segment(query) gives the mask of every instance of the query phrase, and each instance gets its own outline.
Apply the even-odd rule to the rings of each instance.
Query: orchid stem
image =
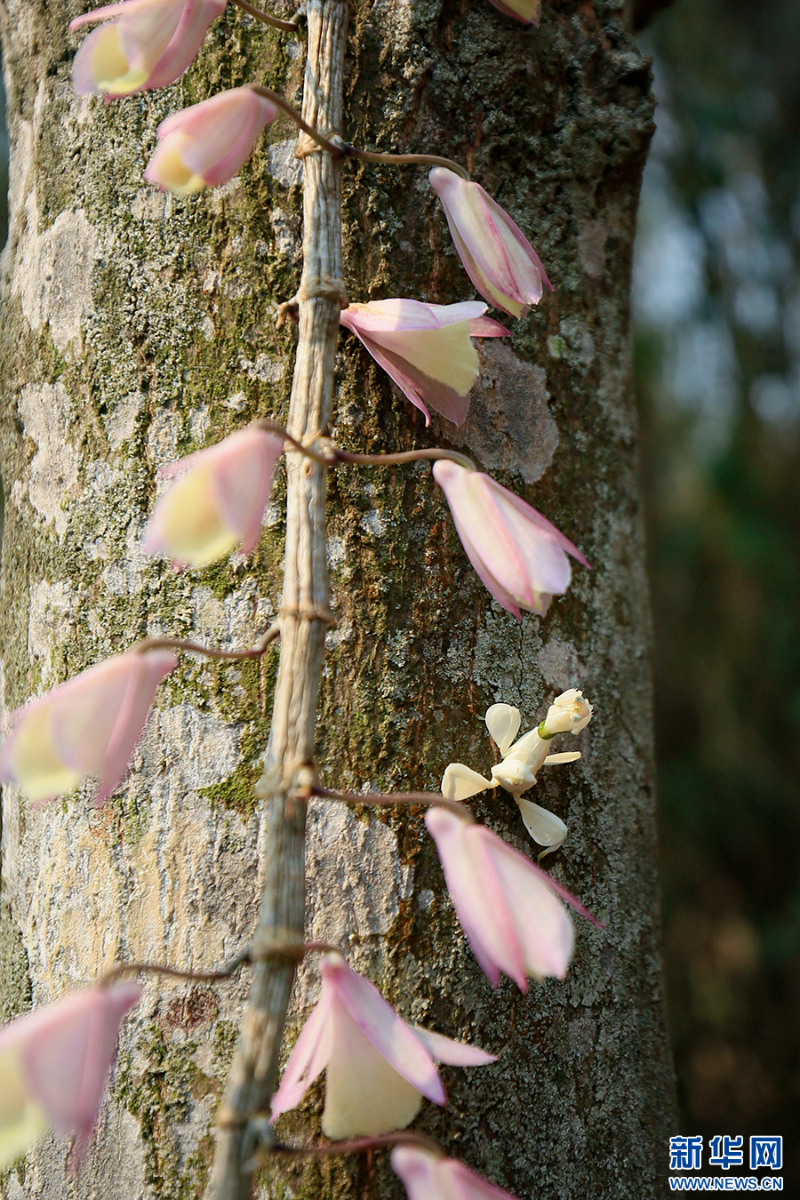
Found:
[[[349,144],[344,144],[344,153],[347,157],[360,159],[366,161],[396,165],[414,164],[421,165],[440,166],[452,171],[468,182],[470,177],[466,170],[457,163],[441,156],[421,154],[399,154],[372,152],[360,149]]]
[[[442,794],[432,793],[401,792],[386,794],[341,792],[316,786],[309,789],[312,795],[345,803],[369,806],[403,806],[445,807],[456,813],[463,819],[469,822],[474,821],[470,810],[458,801],[447,799]]]
[[[268,1152],[288,1157],[313,1156],[333,1156],[360,1152],[366,1150],[400,1144],[416,1145],[431,1151],[438,1157],[443,1157],[443,1150],[437,1142],[423,1134],[407,1131],[398,1132],[331,1143],[327,1145],[317,1145],[296,1147],[277,1144]]]
[[[199,972],[183,970],[163,964],[143,962],[129,962],[117,964],[100,978],[98,986],[107,988],[120,977],[130,974],[144,973],[167,976],[197,982],[212,982],[227,979],[237,972],[241,966],[268,959],[288,958],[300,961],[306,954],[316,952],[342,954],[341,949],[323,941],[293,942],[287,940],[276,940],[266,944],[249,946],[219,970],[210,972]]]
[[[280,625],[276,621],[258,640],[254,646],[245,650],[225,650],[218,648],[203,646],[186,639],[164,637],[146,637],[138,641],[131,649],[138,653],[144,653],[154,649],[170,649],[199,654],[211,659],[233,661],[250,660],[262,657],[268,647],[280,634]]]
[[[391,465],[426,460],[450,460],[472,472],[477,469],[474,463],[466,456],[454,451],[435,448],[423,449],[385,454],[365,454],[345,451],[332,446],[332,453],[339,461],[357,464],[370,465]]]
[[[296,21],[289,21],[276,17],[257,8],[247,2],[247,0],[232,0],[232,2],[244,12],[263,23],[280,29],[287,32],[297,32],[300,24]]]
[[[346,152],[343,148],[343,143],[338,143],[330,140],[306,122],[295,108],[278,93],[262,85],[248,84],[250,90],[273,103],[290,117],[320,148],[325,150],[335,158],[342,158]]]
[[[369,454],[346,451],[330,443],[326,443],[327,453],[317,451],[295,438],[281,425],[264,417],[254,422],[254,426],[284,438],[297,451],[323,466],[332,467],[341,462],[345,463],[365,465],[394,465],[426,460],[450,460],[467,469],[473,471],[477,469],[474,462],[466,456],[454,451],[437,448],[429,448],[384,454]]]
[[[128,974],[144,973],[162,975],[189,980],[195,982],[213,982],[229,978],[242,966],[251,962],[251,953],[249,947],[225,966],[215,972],[201,972],[187,971],[161,964],[141,962],[120,963],[105,973],[99,981],[99,987],[108,987],[119,978]]]
[[[393,165],[419,165],[440,166],[452,171],[469,183],[469,175],[464,168],[452,160],[437,155],[377,153],[364,150],[345,142],[338,134],[329,138],[307,123],[292,105],[280,94],[262,85],[248,84],[251,90],[274,104],[289,116],[321,149],[325,150],[335,158],[347,158]],[[252,15],[285,29],[296,30],[298,25],[290,22],[282,22],[275,18],[269,18],[243,0],[232,0],[241,8]]]
[[[297,451],[321,465],[327,467],[336,465],[337,459],[333,454],[327,455],[314,450],[294,437],[282,425],[265,418],[254,422],[255,426],[265,431],[284,438]]]

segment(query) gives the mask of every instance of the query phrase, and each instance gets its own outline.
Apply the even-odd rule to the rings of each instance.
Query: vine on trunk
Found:
[[[437,305],[406,298],[351,303],[341,265],[341,173],[350,160],[428,166],[458,253],[476,289],[496,308],[517,319],[552,285],[525,234],[460,165],[440,156],[364,150],[345,141],[341,128],[347,19],[346,0],[311,0],[295,21],[284,21],[237,0],[244,12],[289,34],[305,27],[307,50],[302,114],[269,89],[253,83],[218,94],[163,121],[145,179],[184,196],[231,180],[280,109],[302,130],[297,155],[304,160],[304,263],[298,294],[280,306],[299,326],[288,426],[263,419],[161,473],[177,477],[159,499],[144,535],[142,550],[194,569],[256,545],[278,458],[287,455],[286,545],[280,618],[252,646],[228,652],[180,638],[147,638],[12,713],[0,755],[0,773],[40,803],[68,792],[92,774],[99,776],[95,804],[104,804],[124,775],[160,682],[177,664],[176,652],[234,660],[260,657],[279,636],[280,662],[264,770],[259,786],[267,833],[261,908],[254,941],[221,970],[191,974],[153,963],[121,963],[95,985],[0,1030],[0,1163],[11,1161],[49,1126],[73,1134],[76,1170],[95,1121],[121,1022],[141,991],[120,976],[142,972],[224,981],[246,964],[252,968],[250,992],[220,1110],[209,1200],[242,1200],[251,1194],[253,1174],[269,1155],[349,1154],[386,1146],[411,1199],[505,1197],[422,1135],[405,1132],[423,1101],[447,1103],[436,1062],[478,1067],[494,1060],[482,1050],[402,1022],[371,983],[350,969],[337,947],[304,942],[304,831],[307,802],[316,795],[336,803],[423,805],[457,915],[479,962],[494,986],[504,972],[524,991],[529,977],[566,976],[573,945],[572,922],[563,901],[599,927],[591,912],[539,867],[475,820],[462,801],[487,788],[502,786],[515,798],[528,831],[546,854],[558,848],[568,833],[563,821],[523,797],[544,765],[574,761],[579,752],[549,753],[553,736],[581,733],[593,708],[574,687],[557,698],[537,727],[519,738],[520,713],[507,704],[492,705],[485,720],[502,759],[488,779],[461,763],[445,768],[441,793],[347,793],[321,787],[314,754],[316,710],[330,610],[326,561],[325,488],[327,472],[347,466],[397,467],[430,459],[467,555],[493,598],[520,620],[522,609],[545,616],[551,601],[570,586],[571,558],[589,566],[576,546],[533,508],[477,469],[467,456],[441,447],[378,456],[350,452],[330,439],[336,346],[342,326],[353,333],[429,424],[430,409],[463,424],[479,366],[473,339],[509,334],[476,300]],[[189,65],[226,0],[126,0],[74,20],[71,29],[100,20],[74,58],[75,88],[114,98],[175,81]],[[297,963],[308,952],[321,952],[322,992],[278,1082],[280,1045]],[[272,1122],[296,1104],[323,1069],[328,1073],[322,1127],[331,1145],[284,1146]],[[539,4],[495,5],[521,20],[536,20]]]

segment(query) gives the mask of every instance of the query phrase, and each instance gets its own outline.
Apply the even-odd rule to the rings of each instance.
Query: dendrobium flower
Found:
[[[189,566],[198,569],[227,556],[238,547],[247,555],[255,548],[261,527],[261,521],[269,498],[275,465],[283,450],[283,439],[253,426],[233,434],[214,446],[168,465],[159,472],[163,476],[181,475],[158,501],[144,533],[142,548],[146,554],[169,556],[176,566]]]
[[[577,689],[569,689],[554,701],[540,725],[515,742],[522,717],[517,708],[504,704],[491,705],[485,715],[486,725],[502,756],[501,762],[493,766],[489,780],[462,764],[448,764],[442,780],[442,795],[448,799],[462,801],[486,789],[501,786],[514,796],[527,830],[535,841],[546,848],[540,857],[559,849],[567,834],[567,827],[560,818],[521,796],[535,784],[538,772],[542,765],[553,765],[575,761],[581,757],[580,752],[550,754],[550,741],[556,733],[579,733],[591,720],[592,708]]]
[[[249,87],[245,86],[223,92],[207,100],[171,115],[157,127],[158,146],[144,174],[146,180],[179,195],[191,195],[208,186],[215,187],[228,182],[237,172],[251,153],[259,135],[278,113],[276,106]]]
[[[69,24],[70,31],[101,20],[110,22],[91,33],[78,50],[73,65],[74,88],[79,93],[103,93],[108,100],[144,90],[163,87],[177,80],[186,70],[196,56],[211,22],[225,10],[227,0],[123,0],[82,15]]]
[[[494,7],[506,15],[528,24],[532,24],[538,27],[541,13],[541,0],[509,0],[506,4],[498,0],[490,0]]]
[[[279,1088],[272,1100],[272,1120],[296,1106],[312,1082],[327,1068],[325,1103],[321,1130],[332,1139],[383,1134],[406,1127],[418,1113],[423,1096],[437,1104],[446,1104],[446,1094],[434,1062],[465,1066],[486,1065],[495,1059],[484,1051],[404,1023],[370,982],[351,970],[340,955],[332,952],[321,959],[322,989],[320,999],[304,1027],[292,1051]]]
[[[404,1184],[409,1200],[516,1200],[513,1196],[473,1173],[460,1161],[435,1154],[430,1151],[412,1145],[399,1145],[394,1148],[391,1155],[391,1163],[394,1170]]]
[[[72,1133],[76,1137],[72,1161],[77,1167],[97,1118],[105,1086],[115,1055],[120,1025],[126,1013],[138,1000],[142,991],[137,984],[125,983],[106,988],[96,987],[73,994],[41,1010],[16,1019],[0,1029],[0,1171],[29,1149],[52,1125],[59,1134]]]
[[[87,670],[12,713],[8,719],[9,731],[0,751],[0,779],[17,783],[33,802],[43,802],[73,791],[83,780],[92,775],[100,776],[94,803],[100,806],[112,793],[124,775],[133,749],[143,730],[158,684],[178,664],[173,652],[156,648],[141,652],[133,650],[117,655]]]
[[[340,313],[340,323],[354,333],[412,404],[424,414],[427,426],[430,421],[429,406],[457,425],[463,424],[469,406],[468,395],[479,375],[478,356],[470,338],[508,336],[509,330],[485,315],[487,305],[472,301],[442,306],[406,299],[388,299],[363,303],[352,303]]]
[[[431,807],[425,815],[426,824],[436,844],[455,911],[476,958],[494,987],[498,984],[501,971],[515,981],[522,991],[527,991],[527,976],[565,978],[572,952],[574,935],[571,918],[556,896],[556,892],[589,917],[588,911],[540,868],[485,827],[474,822],[466,811],[464,816],[443,807]]]
[[[475,287],[490,303],[517,318],[524,315],[529,305],[538,304],[542,294],[543,283],[552,289],[543,267],[535,251],[518,226],[478,183],[466,180],[447,168],[434,167],[429,174],[429,181],[441,200],[452,238],[462,262]]]
[[[587,567],[587,561],[574,545],[538,512],[486,474],[471,470],[451,460],[439,460],[434,463],[433,474],[446,496],[459,537],[474,568],[494,598],[520,621],[522,609],[545,615],[554,594],[564,594],[571,580],[570,555]]]

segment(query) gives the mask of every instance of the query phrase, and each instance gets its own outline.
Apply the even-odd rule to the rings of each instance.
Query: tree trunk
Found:
[[[479,0],[462,5],[400,2],[351,10],[343,136],[359,145],[457,157],[532,237],[556,288],[525,321],[513,322],[511,347],[482,344],[483,377],[462,430],[436,420],[429,431],[350,336],[340,338],[334,406],[335,435],[346,448],[378,450],[446,443],[465,450],[559,525],[592,562],[543,620],[527,616],[521,625],[493,604],[469,566],[428,468],[341,468],[328,480],[329,556],[335,629],[330,632],[316,746],[323,784],[435,790],[450,760],[485,771],[492,759],[482,713],[495,700],[518,705],[529,729],[558,690],[582,686],[597,715],[581,739],[582,761],[541,778],[537,800],[566,819],[571,833],[549,870],[608,923],[603,934],[581,922],[568,981],[492,990],[465,945],[419,813],[365,815],[320,802],[310,806],[306,848],[308,936],[338,943],[405,1016],[498,1053],[498,1064],[478,1072],[446,1071],[449,1108],[425,1107],[417,1125],[518,1197],[648,1197],[663,1194],[674,1101],[662,1006],[654,845],[648,613],[637,483],[636,417],[631,394],[628,297],[636,201],[652,123],[648,67],[632,43],[621,2],[546,1],[540,30],[519,26]],[[250,644],[280,608],[284,486],[279,483],[254,557],[186,575],[143,559],[137,547],[159,466],[261,416],[285,417],[297,334],[275,315],[299,284],[301,189],[293,128],[280,117],[235,182],[195,199],[165,198],[140,180],[162,117],[223,87],[258,80],[300,102],[305,48],[228,10],[179,85],[112,104],[75,96],[70,82],[72,2],[6,0],[2,36],[12,154],[0,356],[5,524],[2,551],[2,700],[6,710],[153,631],[238,646]],[[3,1016],[55,998],[122,958],[167,960],[183,968],[215,966],[245,945],[255,926],[264,852],[263,815],[255,796],[280,650],[270,650],[262,664],[217,665],[186,659],[165,684],[127,780],[104,810],[92,809],[88,792],[36,810],[3,787],[0,1009]],[[78,1181],[65,1179],[66,1144],[50,1138],[0,1181],[0,1197],[190,1200],[203,1194],[214,1147],[213,1115],[225,1081],[247,984],[245,978],[213,988],[150,982],[127,1030],[96,1141]],[[344,164],[345,275],[351,301],[403,295],[445,304],[474,295],[422,170]],[[269,1166],[260,1177],[261,1195],[316,1197],[403,1194],[381,1155],[337,1162]],[[475,814],[528,853],[531,848],[510,797],[485,794]],[[300,970],[288,1032],[292,1039],[317,992],[313,962]],[[322,1088],[279,1128],[315,1140]]]

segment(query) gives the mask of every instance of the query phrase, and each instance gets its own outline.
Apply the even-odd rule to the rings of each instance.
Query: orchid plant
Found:
[[[347,465],[393,467],[428,459],[469,561],[495,601],[521,622],[523,610],[544,617],[554,597],[564,595],[571,581],[571,559],[589,567],[579,549],[547,519],[460,454],[443,446],[378,455],[353,453],[326,436],[331,416],[334,354],[339,327],[352,333],[429,424],[431,410],[461,426],[480,369],[474,339],[508,336],[482,302],[464,298],[442,306],[411,297],[348,303],[341,270],[339,175],[350,158],[426,165],[466,272],[487,303],[516,319],[551,286],[534,248],[512,219],[458,164],[431,155],[391,155],[359,149],[327,131],[340,128],[345,6],[340,0],[311,0],[304,18],[309,28],[308,87],[302,115],[269,89],[250,84],[217,94],[163,121],[144,179],[184,197],[231,180],[280,109],[305,131],[305,268],[299,294],[283,306],[299,321],[297,363],[287,428],[263,419],[162,470],[163,486],[142,539],[144,553],[169,559],[176,569],[196,569],[256,547],[278,458],[287,455],[287,556],[281,617],[252,647],[227,652],[179,639],[149,638],[33,700],[8,718],[0,758],[0,778],[14,782],[37,804],[71,793],[86,779],[97,777],[96,805],[106,801],[123,778],[161,681],[176,667],[178,652],[228,659],[256,658],[279,636],[282,648],[270,742],[259,792],[288,855],[302,853],[302,816],[312,796],[340,803],[426,807],[425,824],[438,850],[452,904],[476,959],[495,988],[504,973],[525,992],[529,978],[566,977],[576,937],[568,908],[600,926],[582,902],[473,816],[461,801],[498,785],[513,796],[532,839],[552,854],[568,833],[564,822],[524,797],[543,765],[579,759],[579,752],[549,753],[552,737],[585,729],[593,708],[574,687],[556,698],[539,726],[519,738],[520,710],[501,702],[488,708],[485,722],[501,757],[487,778],[461,763],[447,765],[440,793],[352,793],[321,788],[314,759],[314,705],[328,614],[325,562],[324,485],[326,472]],[[337,948],[303,943],[301,926],[282,925],[266,903],[254,941],[231,966],[208,977],[225,979],[246,962],[254,966],[251,995],[222,1107],[210,1198],[242,1193],[239,1185],[268,1153],[344,1153],[394,1144],[391,1162],[413,1200],[501,1200],[509,1196],[407,1129],[424,1101],[447,1104],[436,1062],[473,1068],[495,1061],[487,1051],[403,1022],[370,981],[353,971]],[[96,1118],[121,1022],[140,995],[138,985],[118,982],[121,973],[179,971],[152,964],[122,964],[106,978],[0,1030],[0,1166],[22,1152],[49,1127],[74,1135],[77,1166]],[[72,31],[100,21],[74,57],[74,87],[112,99],[168,84],[185,72],[226,0],[124,0],[75,19]],[[321,994],[277,1082],[280,1036],[295,966],[305,953],[321,951]],[[286,1146],[269,1124],[297,1104],[323,1071],[327,1078],[321,1129],[334,1146]],[[539,20],[539,0],[495,6],[527,23]],[[291,33],[299,27],[234,0],[248,14]],[[267,853],[265,895],[288,866]],[[283,908],[297,913],[296,895]]]

